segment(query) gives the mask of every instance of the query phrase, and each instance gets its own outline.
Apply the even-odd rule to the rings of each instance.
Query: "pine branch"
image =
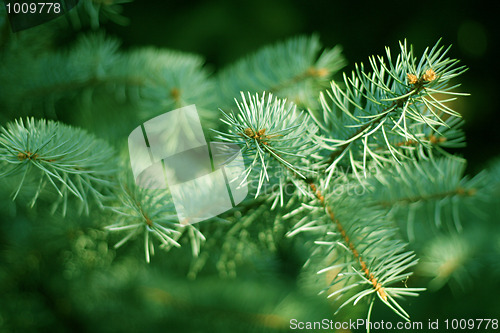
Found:
[[[153,190],[140,188],[136,186],[131,175],[121,180],[121,190],[117,194],[117,201],[114,205],[109,207],[113,212],[117,213],[116,218],[117,222],[106,227],[107,230],[118,232],[126,232],[126,234],[121,240],[116,243],[114,247],[118,248],[131,239],[141,234],[144,238],[145,259],[149,264],[150,258],[155,253],[153,239],[157,239],[160,243],[162,248],[168,251],[173,247],[181,247],[179,240],[183,234],[187,234],[191,241],[192,251],[194,256],[198,255],[200,248],[200,243],[204,242],[205,238],[199,230],[192,225],[181,224],[178,219],[174,204],[168,191],[164,190]]]
[[[289,179],[302,191],[303,198],[314,198],[320,202],[320,210],[309,202],[287,216],[308,209],[318,213],[317,220],[309,214],[298,221],[295,227],[289,232],[289,236],[308,231],[325,231],[326,237],[316,243],[327,246],[325,257],[335,260],[320,271],[340,270],[330,286],[342,283],[341,287],[329,296],[347,297],[339,309],[368,297],[370,305],[369,317],[375,295],[400,316],[408,320],[409,316],[394,299],[403,295],[416,296],[420,288],[398,288],[391,285],[410,276],[409,269],[417,264],[413,251],[405,251],[406,244],[395,238],[395,225],[387,211],[359,207],[359,203],[349,198],[325,198],[323,191],[331,190],[330,182],[337,173],[336,166],[348,155],[352,175],[346,175],[347,179],[355,178],[373,195],[380,192],[373,189],[367,170],[368,166],[376,166],[376,175],[384,174],[379,170],[396,165],[390,176],[401,175],[406,164],[401,164],[402,159],[410,160],[418,167],[434,166],[436,170],[456,171],[453,165],[440,165],[435,160],[435,152],[450,156],[445,149],[463,146],[462,121],[459,114],[446,105],[460,94],[453,91],[456,86],[450,86],[448,81],[464,71],[463,67],[455,67],[457,61],[445,58],[446,51],[437,44],[418,61],[404,43],[396,62],[392,62],[389,48],[387,52],[388,65],[382,57],[369,59],[373,72],[367,75],[362,64],[357,67],[351,78],[344,76],[345,90],[332,82],[332,91],[328,93],[333,103],[329,106],[323,94],[320,99],[324,112],[322,120],[314,119],[322,131],[315,137],[324,149],[328,151],[327,176],[324,182],[320,179],[322,191],[316,186],[311,173],[306,176],[297,171],[299,167],[314,165],[310,157],[317,157],[317,148],[308,153],[309,158],[294,159],[295,155],[287,156],[273,153],[275,142],[271,142],[272,136],[255,121],[266,116],[255,116],[253,103],[245,109],[240,109],[240,117],[224,114],[227,118],[223,122],[230,127],[230,134],[219,133],[221,139],[255,148],[258,152],[252,156],[254,162],[247,170],[247,177],[253,167],[260,166],[260,175],[257,196],[267,176],[268,161],[277,162],[285,171],[291,171]],[[437,201],[452,196],[467,196],[475,194],[475,189],[459,185],[449,188],[436,180],[431,170],[427,174],[436,191],[418,195],[409,195],[396,202],[379,199],[378,205],[383,207],[427,201]],[[379,185],[390,192],[404,188],[385,179]],[[268,115],[277,125],[284,121],[266,107]],[[321,225],[322,218],[321,211],[325,212],[331,223]],[[400,177],[411,187],[422,179],[410,180]],[[336,185],[346,185],[344,177],[334,179]],[[358,213],[356,217],[344,211],[345,206]],[[433,95],[452,95],[440,101]],[[350,292],[358,287],[362,289],[349,298]],[[290,82],[301,79],[304,75],[299,73]],[[364,173],[364,181],[359,176],[360,170]],[[305,183],[312,194],[303,189]],[[339,247],[344,249],[344,254],[339,253]],[[280,193],[283,187],[280,177]],[[275,196],[284,198],[282,193]],[[281,141],[286,142],[287,138],[283,137]]]
[[[16,175],[21,176],[17,189],[13,195],[14,200],[17,197],[30,173],[38,178],[38,185],[31,203],[32,207],[43,190],[47,185],[51,186],[56,190],[60,197],[54,204],[54,210],[62,202],[64,215],[67,210],[68,196],[73,195],[80,200],[82,208],[88,213],[91,198],[102,206],[105,195],[113,186],[112,174],[116,169],[116,160],[112,149],[107,143],[82,130],[52,121],[38,120],[32,118],[25,121],[21,119],[0,129],[0,160],[5,166],[4,171],[0,174],[0,178]]]
[[[26,112],[45,110],[50,114],[55,114],[58,108],[68,113],[68,106],[61,102],[76,101],[91,105],[95,110],[99,95],[116,102],[128,101],[138,106],[139,114],[130,114],[139,121],[150,118],[159,114],[185,105],[196,104],[203,119],[208,120],[213,118],[214,101],[213,84],[203,66],[203,58],[175,51],[144,48],[127,52],[120,52],[118,41],[100,34],[90,34],[82,37],[66,52],[51,52],[32,59],[21,59],[22,65],[16,63],[17,59],[13,59],[3,64],[1,69],[0,84],[4,90],[3,101],[8,110],[16,110],[17,115],[20,109]],[[71,103],[72,114],[78,111],[79,103]],[[22,75],[28,71],[31,75]]]
[[[316,118],[321,134],[318,138],[324,149],[331,151],[327,159],[328,181],[332,177],[334,169],[347,156],[354,172],[366,174],[366,166],[370,159],[381,165],[390,160],[400,161],[409,157],[402,150],[400,142],[417,142],[427,150],[437,145],[430,135],[424,136],[423,131],[432,131],[439,135],[448,128],[455,128],[454,132],[450,134],[457,143],[463,140],[458,134],[460,123],[456,120],[459,114],[446,105],[462,94],[453,91],[457,86],[450,86],[449,81],[465,71],[465,67],[455,67],[457,61],[445,57],[448,49],[444,50],[436,44],[430,51],[426,49],[420,60],[413,56],[413,49],[408,50],[406,42],[400,45],[401,52],[394,63],[387,48],[387,62],[381,57],[370,57],[371,73],[366,72],[363,64],[358,65],[350,78],[344,75],[345,90],[333,81],[331,89],[327,93],[332,103],[328,103],[323,93],[320,98],[324,113],[322,119]],[[453,97],[440,100],[436,99],[437,95]]]
[[[401,140],[401,136],[397,134],[388,134],[389,141],[393,147],[403,147],[410,151],[416,151],[418,156],[422,158],[427,159],[429,155],[432,155],[433,150],[438,151],[441,155],[454,156],[446,151],[446,149],[460,148],[465,146],[465,136],[462,128],[464,123],[464,119],[454,117],[446,119],[446,125],[440,125],[434,129],[423,124],[416,135],[417,140]],[[385,143],[380,143],[378,150],[382,150]]]
[[[271,188],[275,184],[280,188],[278,197],[283,205],[283,192],[288,180],[295,180],[294,176],[290,177],[288,173],[304,179],[313,172],[311,165],[307,158],[318,148],[312,138],[317,129],[311,122],[308,115],[297,110],[296,106],[283,100],[275,98],[270,94],[266,97],[265,93],[261,96],[248,94],[248,101],[242,92],[242,102],[236,101],[240,112],[227,114],[223,112],[224,116],[222,120],[228,127],[228,133],[213,130],[218,134],[217,139],[241,145],[243,156],[250,161],[245,173],[244,181],[250,182],[252,186],[257,172],[258,177],[255,196],[257,197],[266,183],[270,183]]]
[[[328,285],[323,291],[332,299],[340,300],[337,313],[348,306],[367,301],[369,321],[376,298],[405,320],[410,318],[397,299],[406,296],[416,296],[424,288],[408,288],[405,283],[414,271],[432,279],[429,287],[436,289],[449,282],[461,282],[468,279],[467,267],[477,253],[491,253],[493,266],[500,249],[488,233],[484,248],[474,248],[478,240],[466,225],[483,221],[478,212],[483,202],[493,211],[498,200],[500,167],[489,172],[494,184],[489,184],[484,172],[472,178],[464,177],[465,163],[448,151],[464,145],[463,122],[451,103],[460,95],[452,81],[466,69],[446,56],[448,50],[436,44],[417,59],[405,42],[400,44],[400,53],[394,60],[388,48],[386,57],[370,57],[368,70],[360,63],[351,76],[344,75],[343,83],[332,82],[330,90],[320,95],[320,91],[344,64],[339,47],[323,51],[317,37],[298,37],[261,50],[222,71],[213,80],[199,56],[150,48],[122,52],[117,41],[100,34],[84,36],[66,51],[49,51],[16,59],[20,49],[2,38],[2,9],[0,5],[0,44],[7,46],[0,56],[0,101],[6,118],[25,112],[52,110],[53,115],[82,113],[85,108],[97,112],[122,104],[117,112],[121,118],[137,123],[185,105],[196,104],[205,124],[215,116],[214,105],[224,106],[241,92],[235,112],[222,112],[224,128],[215,130],[221,140],[240,145],[247,164],[243,178],[256,195],[223,216],[225,224],[208,223],[195,226],[179,223],[169,191],[140,189],[129,175],[120,180],[121,188],[113,187],[116,170],[115,151],[106,143],[82,130],[51,121],[19,120],[0,129],[0,177],[10,177],[4,184],[17,181],[13,196],[19,202],[28,185],[35,184],[32,205],[52,188],[59,194],[64,214],[69,206],[68,198],[77,197],[86,211],[90,210],[91,196],[101,207],[111,189],[116,197],[106,202],[112,221],[105,229],[120,234],[115,249],[139,236],[143,243],[147,263],[156,250],[152,242],[167,250],[189,243],[194,257],[188,277],[194,277],[211,258],[221,276],[234,277],[239,264],[271,257],[261,249],[276,251],[285,231],[289,237],[302,233],[316,240],[307,264],[326,277]],[[97,28],[104,13],[127,0],[83,0],[69,19]],[[463,229],[468,232],[451,236],[425,237],[429,242],[420,247],[415,239],[436,231],[459,231]],[[400,239],[398,221],[407,221],[408,244]],[[273,320],[248,311],[253,320]],[[362,194],[337,191],[362,188]],[[280,329],[287,322],[281,316],[276,322]],[[424,258],[419,263],[409,245]],[[164,293],[164,297],[178,303],[174,296]],[[286,222],[295,223],[290,231]]]
[[[335,198],[330,194],[326,199],[324,192],[311,182],[310,189],[321,207],[308,206],[305,210],[311,211],[287,234],[291,236],[301,232],[324,230],[324,238],[315,242],[319,245],[327,248],[323,251],[317,249],[315,254],[321,257],[320,261],[324,263],[326,257],[334,261],[327,263],[327,267],[319,270],[318,275],[331,271],[336,271],[335,276],[330,284],[329,288],[339,284],[336,290],[330,293],[328,297],[336,297],[335,299],[347,298],[339,307],[336,313],[349,304],[355,305],[364,298],[368,296],[371,309],[375,299],[372,294],[377,295],[380,300],[405,320],[409,320],[409,316],[395,299],[404,296],[417,296],[417,292],[425,288],[406,288],[392,287],[391,285],[405,279],[411,274],[408,270],[417,264],[413,251],[405,251],[406,244],[394,238],[395,230],[389,221],[387,216],[381,215],[380,212],[367,210],[348,198]],[[324,211],[328,217],[330,224],[322,224]],[[305,209],[303,207],[288,215],[292,216]],[[335,211],[328,202],[328,198],[336,206]],[[361,290],[353,295],[349,294],[357,288]],[[353,216],[353,211],[358,212]],[[367,319],[370,320],[370,312]]]
[[[392,169],[380,170],[367,179],[369,190],[366,194],[366,200],[376,205],[390,209],[394,212],[401,211],[406,215],[408,236],[411,241],[415,241],[415,213],[423,214],[417,221],[433,221],[437,228],[445,227],[460,231],[463,229],[460,211],[476,211],[475,207],[479,202],[487,200],[485,191],[487,179],[485,173],[481,173],[472,178],[464,177],[465,161],[458,158],[443,157],[426,161],[416,161],[395,165]],[[477,211],[478,216],[483,215]]]
[[[331,295],[345,296],[347,291],[358,286],[368,285],[369,289],[365,288],[357,294],[343,303],[340,308],[352,302],[356,303],[361,299],[376,293],[381,300],[403,318],[408,319],[408,315],[393,298],[405,295],[416,296],[415,292],[423,289],[407,289],[390,287],[391,284],[410,274],[405,271],[416,264],[415,256],[412,251],[403,252],[405,244],[398,240],[394,240],[394,228],[377,214],[366,213],[366,219],[359,220],[348,215],[344,218],[352,221],[345,226],[327,203],[325,197],[313,182],[311,177],[306,177],[297,171],[296,165],[307,163],[306,156],[291,154],[281,156],[275,153],[277,144],[282,142],[293,152],[312,141],[303,135],[295,135],[290,138],[281,128],[288,127],[287,120],[296,120],[292,113],[283,111],[280,99],[271,104],[271,96],[265,104],[264,98],[250,97],[248,104],[243,94],[243,103],[239,104],[240,112],[237,116],[225,114],[224,122],[229,126],[228,133],[219,132],[220,139],[234,143],[245,145],[247,149],[254,149],[258,152],[245,151],[254,161],[248,169],[249,174],[257,163],[261,162],[259,189],[262,185],[262,180],[267,174],[269,160],[291,173],[289,179],[307,185],[313,197],[320,201],[321,208],[315,210],[326,211],[331,225],[325,226],[325,230],[335,229],[336,233],[326,233],[330,236],[338,234],[346,253],[342,258],[347,257],[347,262],[340,265],[346,269],[347,279],[345,288]],[[289,234],[290,236],[303,231],[317,230],[320,226],[308,215],[298,222],[294,229]],[[338,244],[339,240],[333,241],[318,241],[318,244]],[[278,141],[274,138],[275,133],[283,133]],[[291,139],[300,137],[301,141],[298,145]],[[306,198],[312,196],[302,189]],[[283,198],[282,190],[275,196]],[[267,137],[267,126],[271,127]],[[259,153],[259,149],[269,154]],[[351,210],[359,212],[359,208]],[[272,131],[277,127],[278,131]],[[361,279],[354,279],[355,276]]]
[[[364,273],[366,279],[371,282],[374,289],[382,299],[383,301],[387,302],[387,294],[384,288],[370,271],[366,263],[359,253],[353,241],[349,237],[341,223],[335,217],[335,215],[331,209],[326,204],[325,199],[321,191],[317,188],[315,184],[309,183],[311,190],[319,201],[321,205],[325,208],[327,214],[335,225],[336,228],[340,234],[345,244],[350,250],[352,254],[357,261],[361,268],[362,273]]]
[[[452,288],[459,285],[463,291],[465,289],[465,285],[472,282],[472,277],[467,268],[474,260],[478,248],[474,248],[472,240],[464,234],[459,235],[439,236],[427,242],[422,251],[422,259],[416,269],[416,273],[425,277],[432,278],[428,285],[430,290],[438,290],[446,284],[450,283]]]
[[[222,94],[221,100],[230,101],[242,91],[260,94],[267,91],[281,98],[286,98],[302,108],[317,108],[317,96],[320,90],[327,85],[333,74],[345,65],[345,61],[340,53],[342,49],[338,46],[330,50],[325,50],[320,54],[321,46],[318,36],[314,35],[310,37],[302,36],[290,39],[272,46],[265,47],[253,54],[239,61],[220,72],[217,78]]]
[[[452,190],[435,193],[427,194],[423,194],[418,196],[398,198],[397,200],[393,201],[379,201],[377,204],[384,207],[392,207],[397,204],[410,204],[418,202],[444,199],[444,198],[456,196],[472,196],[476,194],[476,189],[472,188],[467,190],[461,187],[456,187],[458,188]]]

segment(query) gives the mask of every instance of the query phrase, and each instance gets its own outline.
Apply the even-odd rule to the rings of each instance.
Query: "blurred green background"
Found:
[[[111,243],[104,232],[93,230],[92,218],[68,218],[63,228],[57,225],[33,224],[33,220],[51,220],[51,216],[43,212],[20,208],[14,221],[2,221],[4,234],[0,236],[0,249],[9,260],[0,267],[1,291],[9,291],[0,296],[0,332],[239,332],[288,331],[287,315],[310,321],[331,317],[332,310],[322,295],[317,297],[310,291],[299,287],[299,271],[304,259],[300,249],[283,244],[273,257],[264,252],[250,266],[241,268],[239,277],[222,280],[210,269],[196,280],[185,279],[189,256],[182,252],[157,253],[150,266],[143,261],[141,241],[115,252],[107,248]],[[460,151],[469,161],[468,172],[475,173],[484,168],[491,159],[500,154],[499,107],[496,101],[499,89],[497,69],[499,34],[497,26],[499,12],[494,2],[463,1],[373,1],[364,3],[357,1],[266,1],[262,0],[248,1],[157,1],[137,0],[123,6],[123,15],[131,21],[126,26],[105,23],[103,29],[122,40],[124,49],[150,45],[195,53],[205,57],[209,67],[214,71],[261,47],[295,35],[318,33],[326,48],[340,44],[349,63],[345,70],[350,72],[356,62],[367,62],[368,55],[385,53],[384,46],[396,49],[400,40],[406,39],[415,46],[417,56],[442,37],[442,45],[454,44],[448,56],[459,59],[470,69],[460,78],[463,91],[471,93],[471,97],[463,98],[455,108],[461,112],[466,120],[467,147]],[[436,292],[427,292],[404,303],[413,320],[426,322],[435,318],[499,318],[498,280],[474,280],[464,289],[452,289],[447,286]],[[398,321],[391,311],[378,304],[374,310],[376,320]],[[168,262],[171,255],[186,257],[186,265]],[[364,308],[351,310],[350,316],[365,316]],[[2,218],[13,217],[4,204]],[[31,244],[30,249],[22,246],[27,243]]]

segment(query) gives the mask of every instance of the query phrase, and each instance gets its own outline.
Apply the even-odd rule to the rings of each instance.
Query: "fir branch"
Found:
[[[116,218],[117,222],[106,227],[106,229],[115,232],[126,232],[125,236],[115,244],[114,248],[119,248],[129,240],[142,234],[144,241],[145,257],[147,262],[150,263],[150,258],[155,252],[153,238],[159,241],[162,248],[168,251],[173,247],[181,247],[179,241],[182,235],[186,234],[191,240],[192,251],[194,256],[197,256],[200,250],[200,243],[204,242],[205,238],[201,232],[194,226],[179,223],[174,204],[169,192],[165,190],[154,190],[139,188],[133,183],[132,176],[125,179],[121,179],[121,190],[117,194],[117,201],[114,205],[109,207],[113,212],[117,213]]]
[[[387,49],[387,64],[383,57],[370,57],[371,73],[367,73],[363,64],[358,65],[350,78],[344,75],[345,90],[333,81],[331,91],[326,92],[332,103],[328,103],[323,93],[320,98],[324,113],[322,119],[316,118],[316,122],[321,129],[324,136],[317,137],[324,148],[331,151],[327,161],[328,181],[331,177],[334,169],[343,158],[349,156],[350,164],[358,170],[365,172],[368,159],[380,163],[387,160],[386,155],[399,162],[405,155],[401,153],[399,142],[418,142],[428,149],[435,144],[431,140],[423,141],[422,132],[426,127],[437,133],[443,129],[458,125],[456,118],[460,115],[445,104],[463,94],[452,91],[458,86],[449,86],[449,80],[464,72],[465,68],[455,66],[457,61],[445,57],[448,49],[444,50],[436,44],[430,51],[426,49],[419,62],[413,55],[413,48],[408,49],[406,42],[400,44],[401,52],[394,63],[391,57],[391,51]],[[453,97],[442,100],[435,98],[439,94]]]
[[[22,175],[18,186],[13,196],[14,200],[21,190],[28,174],[35,173],[39,179],[38,187],[31,202],[32,207],[42,191],[48,184],[52,185],[61,198],[55,202],[54,209],[61,203],[63,204],[63,216],[66,212],[68,196],[72,194],[80,200],[82,209],[89,213],[89,203],[92,197],[101,207],[107,191],[113,186],[112,175],[116,167],[116,160],[112,149],[107,143],[82,130],[52,121],[38,120],[30,119],[23,121],[22,119],[8,124],[0,129],[0,159],[6,166],[5,170],[0,174],[1,178],[13,175]]]
[[[349,249],[361,268],[362,273],[364,273],[365,277],[372,285],[374,289],[382,299],[383,301],[387,301],[387,294],[385,291],[385,289],[370,271],[366,263],[359,253],[353,241],[349,237],[341,223],[335,217],[335,215],[328,205],[326,205],[325,199],[321,191],[317,188],[315,184],[309,183],[311,190],[319,201],[322,206],[326,209],[326,213],[334,224],[337,230],[340,234],[345,244]]]
[[[478,202],[486,200],[484,190],[486,186],[486,173],[481,173],[472,178],[464,176],[466,164],[464,160],[454,157],[442,157],[426,161],[413,161],[404,163],[383,171],[374,172],[367,180],[369,190],[366,194],[365,200],[381,207],[392,210],[394,213],[402,210],[406,215],[408,237],[411,241],[415,241],[415,213],[420,212],[425,215],[420,217],[418,221],[433,221],[437,228],[447,227],[458,231],[463,230],[460,211],[475,211]]]
[[[409,320],[409,316],[395,299],[404,296],[418,296],[417,292],[424,288],[406,288],[392,287],[391,285],[398,282],[412,274],[406,271],[417,264],[413,251],[405,251],[406,244],[394,238],[394,228],[387,221],[387,217],[360,207],[350,199],[335,199],[329,194],[330,201],[336,201],[336,206],[339,214],[335,213],[322,191],[315,184],[309,183],[310,189],[321,206],[309,209],[319,215],[317,220],[306,225],[299,222],[289,234],[289,236],[302,232],[311,230],[313,225],[318,225],[322,219],[321,214],[325,212],[331,224],[323,227],[326,233],[324,238],[315,242],[321,246],[326,246],[326,254],[322,252],[320,256],[324,258],[331,258],[334,252],[333,262],[329,263],[327,267],[318,271],[318,275],[333,270],[339,270],[329,286],[341,285],[338,289],[330,293],[328,297],[347,298],[338,308],[337,313],[343,308],[352,302],[354,306],[362,299],[368,297],[371,308],[375,299],[372,294],[377,295],[380,300],[405,320]],[[348,297],[353,288],[362,288],[354,296]],[[356,216],[352,215],[353,210],[357,212]],[[345,214],[348,209],[350,217]],[[346,219],[343,223],[339,217]],[[334,225],[335,232],[330,231]],[[367,315],[369,322],[371,313]]]
[[[403,252],[404,246],[400,241],[392,240],[394,230],[386,224],[369,223],[377,226],[376,231],[357,224],[344,227],[327,204],[324,196],[311,181],[311,178],[306,178],[296,171],[292,174],[305,182],[325,210],[342,241],[345,243],[344,247],[350,254],[351,259],[345,267],[349,268],[352,276],[356,275],[361,278],[340,291],[341,297],[349,289],[365,284],[371,285],[369,290],[364,289],[356,295],[356,303],[362,298],[376,293],[382,301],[403,318],[408,319],[408,315],[393,298],[403,295],[416,295],[414,292],[422,289],[409,289],[393,288],[388,285],[409,274],[403,272],[417,263],[412,252]],[[280,124],[283,120],[277,117],[271,108],[259,106],[257,96],[248,105],[243,95],[245,108],[240,108],[239,117],[229,115],[223,120],[231,129],[229,134],[220,133],[220,138],[233,143],[241,141],[240,137],[244,138],[246,144],[252,143],[257,148],[273,147],[272,137],[266,137],[265,132],[258,125],[266,115],[274,120],[274,124]],[[315,229],[314,222],[303,224],[302,219],[290,235],[298,232]],[[279,162],[288,170],[293,171],[292,167],[301,162],[302,158],[293,162],[289,161]],[[370,236],[371,233],[384,234],[385,242],[381,244]],[[354,301],[353,297],[342,304],[340,308]],[[267,110],[261,115],[251,110]],[[376,264],[376,258],[384,258],[384,262]],[[354,240],[361,240],[360,250]],[[254,157],[254,161],[258,161],[258,157]],[[373,219],[381,218],[374,215]],[[262,99],[259,105],[264,105]],[[262,157],[260,162],[265,163]],[[289,142],[289,147],[293,147]],[[275,154],[270,155],[275,158]]]
[[[392,207],[397,204],[410,204],[418,202],[444,199],[444,198],[456,196],[474,196],[477,191],[475,188],[465,189],[461,187],[456,187],[458,188],[452,190],[434,193],[428,194],[422,194],[418,196],[408,197],[399,198],[393,201],[378,201],[377,204],[384,207]]]
[[[265,93],[260,96],[257,94],[253,96],[248,93],[248,101],[242,92],[242,102],[237,102],[239,113],[223,113],[224,117],[221,121],[229,127],[227,133],[214,130],[218,135],[218,139],[228,142],[239,144],[243,147],[242,151],[244,157],[251,161],[245,172],[245,180],[248,180],[251,174],[258,173],[258,183],[255,196],[258,196],[265,182],[274,182],[278,184],[282,198],[283,188],[289,179],[294,178],[286,176],[288,172],[300,178],[304,179],[313,172],[307,159],[317,148],[312,138],[317,129],[315,125],[311,123],[308,115],[297,110],[296,106],[281,99],[275,98],[269,93],[266,99]]]
[[[320,55],[321,46],[318,36],[314,35],[310,37],[302,36],[290,39],[272,46],[265,47],[255,53],[239,61],[220,72],[217,78],[222,94],[221,100],[229,101],[243,91],[247,91],[251,93],[260,93],[267,91],[281,98],[286,98],[301,107],[308,107],[315,108],[317,104],[317,96],[320,90],[327,85],[333,74],[345,65],[345,61],[340,53],[342,49],[338,46],[330,50],[324,50]]]
[[[422,253],[422,258],[417,267],[416,272],[422,276],[432,278],[429,284],[429,289],[434,290],[439,289],[449,282],[453,286],[460,286],[463,290],[467,283],[472,281],[471,275],[467,268],[473,260],[476,253],[471,240],[467,238],[463,233],[459,235],[440,236],[428,241],[424,246]]]
[[[112,70],[123,60],[118,51],[119,44],[117,40],[106,38],[103,34],[85,36],[79,39],[69,51],[63,52],[50,52],[33,59],[22,59],[22,66],[15,63],[16,59],[4,64],[2,69],[2,86],[8,89],[9,99],[3,102],[10,108],[31,109],[39,107],[54,109],[57,102],[65,98],[72,98],[86,90],[93,90],[101,85],[110,84],[114,85],[121,81],[134,85],[142,84],[142,80],[136,77],[130,77],[122,72],[118,75]],[[26,71],[26,67],[31,75],[20,75],[19,71]],[[11,87],[7,82],[14,83]]]
[[[214,103],[213,82],[208,78],[209,74],[203,67],[203,59],[198,56],[175,51],[144,48],[127,52],[121,52],[117,40],[100,33],[84,35],[66,52],[51,52],[32,59],[22,59],[22,65],[16,63],[16,58],[1,65],[0,85],[5,88],[3,101],[9,110],[25,110],[29,111],[41,109],[54,113],[61,101],[82,101],[95,107],[96,96],[103,96],[116,102],[122,102],[127,99],[134,104],[140,106],[140,115],[131,115],[138,118],[147,119],[167,111],[187,105],[196,104],[203,120],[210,120],[215,114],[212,110]],[[19,75],[29,71],[30,75]],[[73,102],[72,113],[75,106]]]
[[[442,154],[446,155],[446,151],[443,149],[454,148],[460,148],[465,146],[464,138],[465,139],[462,127],[464,123],[463,119],[453,117],[455,118],[450,118],[446,121],[446,125],[441,125],[434,129],[428,126],[422,126],[419,134],[416,134],[417,140],[406,140],[402,141],[400,135],[393,135],[389,139],[389,141],[393,147],[405,147],[409,148],[414,147],[419,147],[419,155],[423,157],[427,154],[423,149],[431,147],[438,150]],[[382,145],[377,149],[383,149]],[[428,152],[431,153],[432,149]]]
[[[160,113],[196,103],[197,110],[206,126],[210,126],[217,117],[215,87],[214,80],[210,77],[210,73],[204,66],[204,59],[197,55],[169,50],[160,50],[153,48],[143,48],[130,52],[127,56],[127,63],[129,67],[136,68],[139,75],[147,79],[145,88],[141,90],[142,101],[140,103],[144,119],[148,119]]]

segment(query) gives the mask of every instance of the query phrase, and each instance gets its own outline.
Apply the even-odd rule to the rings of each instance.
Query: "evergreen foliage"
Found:
[[[267,92],[274,94],[282,98],[288,98],[301,108],[317,107],[317,91],[327,86],[331,76],[345,65],[345,61],[341,53],[341,47],[337,46],[333,48],[321,51],[322,47],[317,34],[310,37],[302,36],[264,48],[256,53],[241,60],[221,71],[217,76],[218,86],[223,100],[230,101],[242,92],[258,93]]]
[[[233,318],[252,323],[250,331],[287,331],[291,317],[309,321],[325,318],[377,318],[377,301],[408,322],[411,318],[404,298],[449,287],[465,290],[481,275],[499,279],[500,231],[497,220],[500,194],[500,161],[474,176],[465,174],[466,161],[453,151],[464,145],[463,118],[452,106],[465,94],[457,91],[464,67],[448,57],[441,40],[418,57],[409,43],[402,41],[396,54],[387,47],[385,56],[370,56],[368,68],[358,63],[351,75],[335,75],[346,63],[339,46],[324,50],[317,35],[295,37],[266,47],[215,73],[207,69],[201,56],[148,46],[124,51],[117,40],[100,31],[85,32],[66,45],[56,39],[65,28],[99,30],[103,18],[123,24],[119,5],[128,1],[82,1],[68,16],[19,33],[1,33],[9,28],[4,8],[0,5],[0,215],[0,262],[0,329],[7,332],[19,330],[132,331],[142,329],[204,330],[192,317],[201,315],[216,330],[225,331],[228,325],[242,325]],[[206,137],[239,145],[246,165],[242,182],[251,192],[237,207],[217,217],[193,226],[180,223],[169,190],[140,189],[133,181],[126,151],[128,133],[146,120],[191,103],[197,105]],[[121,321],[106,318],[143,307],[147,318],[137,312]],[[307,285],[328,299],[313,297],[310,288],[294,288],[295,284]],[[33,321],[22,321],[35,313]]]
[[[110,189],[113,185],[112,174],[117,171],[113,150],[105,141],[100,140],[80,129],[51,121],[40,120],[36,121],[32,118],[25,121],[21,120],[13,123],[8,123],[6,128],[1,128],[0,141],[0,159],[4,164],[4,170],[1,175],[2,178],[20,175],[19,184],[13,195],[13,200],[17,197],[29,175],[30,180],[38,183],[35,193],[30,205],[33,206],[42,191],[48,184],[52,185],[59,195],[59,199],[54,202],[54,209],[59,203],[63,202],[63,216],[67,210],[68,197],[72,194],[78,198],[82,207],[88,214],[90,205],[93,200],[102,207],[102,203],[105,198],[103,192]]]

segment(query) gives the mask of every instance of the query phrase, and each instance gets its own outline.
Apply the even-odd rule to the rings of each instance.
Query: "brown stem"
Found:
[[[327,163],[330,164],[334,162],[350,145],[353,141],[350,140],[354,138],[363,132],[370,127],[377,124],[381,121],[397,108],[403,107],[408,100],[413,96],[421,92],[425,88],[424,86],[426,82],[430,82],[436,78],[435,73],[431,70],[428,70],[422,77],[415,81],[411,83],[413,87],[407,92],[405,97],[395,100],[387,107],[380,112],[384,116],[380,116],[376,118],[362,126],[352,135],[345,141],[349,141],[339,146],[339,149],[331,153],[331,154]],[[430,75],[434,73],[434,76]],[[387,112],[392,109],[394,110]],[[432,71],[432,73],[428,72]]]
[[[413,197],[407,197],[398,199],[391,201],[381,201],[377,202],[377,205],[385,207],[390,207],[397,203],[409,204],[414,203],[420,201],[426,201],[440,199],[447,197],[456,195],[463,196],[471,196],[475,195],[477,191],[475,188],[465,189],[459,186],[456,189],[448,191],[426,195],[417,196]]]
[[[347,234],[344,228],[340,222],[335,216],[333,212],[330,207],[326,205],[325,199],[323,195],[319,189],[313,183],[309,183],[310,188],[323,207],[326,209],[327,213],[334,224],[335,224],[345,243],[349,248],[361,267],[361,268],[367,279],[371,282],[374,289],[384,301],[387,301],[387,294],[384,287],[381,284],[369,270],[365,261],[358,252],[354,243]]]
[[[17,154],[17,158],[21,161],[26,160],[26,159],[34,161],[35,160],[47,162],[53,162],[57,160],[55,159],[46,159],[39,157],[41,156],[36,153],[34,153],[27,151],[23,151],[25,152],[20,152]]]

